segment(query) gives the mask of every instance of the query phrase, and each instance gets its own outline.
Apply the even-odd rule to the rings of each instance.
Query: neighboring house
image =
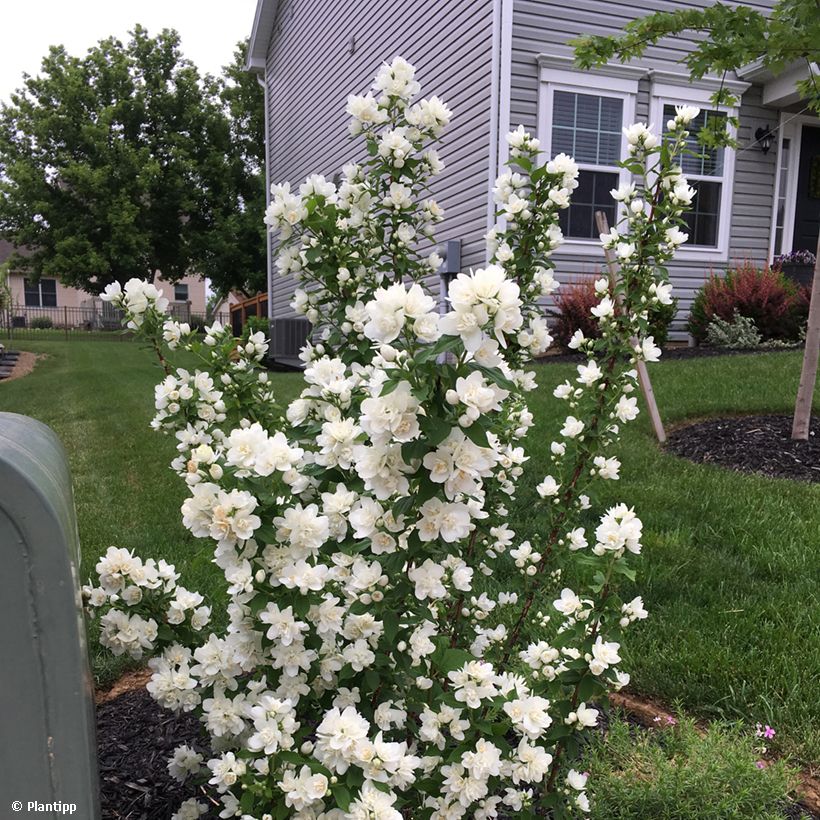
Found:
[[[9,275],[12,312],[23,316],[28,308],[37,315],[49,316],[57,325],[63,322],[78,323],[84,319],[84,311],[101,308],[101,300],[85,291],[77,288],[64,286],[56,278],[42,277],[37,282],[31,281],[23,274],[11,271]],[[175,284],[165,283],[158,276],[154,281],[171,303],[173,312],[182,319],[192,316],[205,316],[206,304],[205,283],[203,279],[193,276],[187,276]],[[5,240],[0,239],[0,264],[4,263],[12,254],[14,247]]]
[[[209,311],[210,315],[216,316],[225,314],[229,312],[233,306],[238,304],[246,299],[244,295],[236,291],[229,291],[227,295],[221,296],[213,305]]]
[[[484,235],[494,222],[491,187],[507,155],[506,133],[520,124],[538,136],[548,156],[563,151],[573,154],[581,169],[580,184],[562,221],[567,242],[555,255],[559,282],[598,272],[602,257],[593,220],[594,210],[608,211],[611,223],[616,213],[608,191],[627,175],[615,165],[625,150],[621,127],[639,119],[661,127],[674,103],[694,103],[705,109],[696,126],[711,116],[726,116],[709,110],[709,95],[719,86],[719,79],[690,80],[680,61],[693,41],[678,37],[649,50],[640,62],[585,72],[575,70],[567,41],[581,34],[612,34],[641,14],[671,6],[660,0],[583,0],[570,8],[556,0],[399,0],[386,6],[359,0],[344,3],[315,0],[258,0],[249,48],[248,69],[259,74],[267,96],[267,181],[298,184],[311,172],[333,177],[355,149],[347,135],[346,95],[366,91],[380,63],[400,54],[414,64],[425,94],[443,97],[455,114],[440,152],[448,167],[432,188],[447,214],[437,233],[438,241],[461,239],[463,270],[486,263]],[[820,175],[820,120],[805,113],[794,83],[808,71],[804,62],[774,78],[755,64],[724,82],[742,97],[739,111],[738,150],[715,151],[702,160],[687,158],[685,171],[698,193],[689,222],[690,239],[670,270],[681,305],[676,326],[681,330],[694,294],[711,271],[746,257],[762,265],[778,252],[817,246]],[[269,262],[269,311],[274,321],[294,315],[289,305],[294,283],[277,275]],[[764,152],[755,134],[774,133],[771,149]],[[766,11],[775,3],[750,0],[746,4]]]

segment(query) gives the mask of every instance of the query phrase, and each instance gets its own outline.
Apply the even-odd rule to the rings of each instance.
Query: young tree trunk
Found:
[[[820,353],[820,236],[818,240],[817,254],[811,291],[807,331],[802,369],[795,408],[792,431],[792,440],[808,440],[812,403]]]

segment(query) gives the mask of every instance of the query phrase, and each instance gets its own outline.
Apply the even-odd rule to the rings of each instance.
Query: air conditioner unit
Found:
[[[278,319],[272,320],[271,348],[270,355],[275,360],[298,359],[299,353],[311,334],[311,324],[307,319],[299,317]]]

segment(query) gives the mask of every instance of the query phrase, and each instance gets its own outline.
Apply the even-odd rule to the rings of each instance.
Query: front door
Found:
[[[800,153],[797,192],[795,204],[795,220],[792,246],[793,250],[806,250],[816,252],[820,227],[820,127],[803,126],[800,144]]]

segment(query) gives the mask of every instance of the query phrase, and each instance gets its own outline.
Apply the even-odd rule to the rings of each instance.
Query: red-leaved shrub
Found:
[[[562,348],[566,348],[572,336],[576,330],[581,330],[586,338],[596,338],[599,334],[597,321],[590,311],[600,300],[596,293],[593,280],[583,280],[562,285],[555,298],[556,309],[553,314],[556,318],[556,322],[551,334]]]
[[[784,277],[782,273],[767,267],[761,269],[748,260],[726,271],[725,277],[713,273],[695,297],[688,323],[688,330],[698,342],[704,341],[709,324],[715,316],[731,323],[736,312],[753,320],[764,340],[777,339],[792,340],[798,337],[803,318],[807,313],[807,296],[801,296],[796,286]]]
[[[555,298],[555,310],[550,311],[555,318],[555,323],[551,330],[552,335],[560,346],[566,349],[574,332],[580,329],[586,338],[597,338],[600,334],[600,329],[597,321],[590,310],[597,305],[600,299],[595,290],[593,279],[585,279],[562,285]],[[668,328],[677,311],[677,300],[673,300],[671,305],[654,305],[649,312],[650,331],[656,344],[663,347],[668,337]]]

